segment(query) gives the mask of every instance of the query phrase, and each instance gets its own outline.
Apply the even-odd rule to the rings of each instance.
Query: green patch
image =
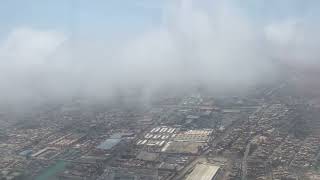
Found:
[[[64,171],[66,166],[67,166],[68,163],[65,161],[56,161],[58,162],[53,165],[47,168],[40,174],[36,177],[35,176],[35,180],[58,180],[58,178],[56,178],[56,175],[59,174],[59,173]]]
[[[320,161],[318,160],[315,165],[311,168],[311,170],[316,171],[318,173],[320,173]]]

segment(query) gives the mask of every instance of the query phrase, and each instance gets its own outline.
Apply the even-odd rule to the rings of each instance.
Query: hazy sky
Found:
[[[201,84],[219,90],[251,87],[259,82],[273,79],[277,71],[269,59],[280,59],[286,62],[296,62],[309,65],[318,65],[320,40],[318,35],[320,1],[315,0],[196,0],[36,0],[20,1],[16,0],[1,0],[0,5],[0,86],[0,97],[8,100],[40,97],[45,98],[77,95],[100,96],[111,96],[120,92],[130,92],[132,88],[142,88],[146,95],[160,88],[187,87]]]
[[[96,0],[92,1],[86,0],[30,0],[26,1],[14,0],[1,0],[0,15],[2,17],[0,23],[2,36],[15,28],[22,27],[26,27],[42,29],[53,29],[60,30],[66,33],[79,32],[87,35],[98,34],[100,36],[107,36],[111,33],[116,33],[121,32],[128,33],[139,32],[157,26],[163,22],[163,14],[166,8],[179,0],[110,0]],[[246,0],[243,1],[231,0],[224,1],[220,0],[202,0],[194,2],[195,6],[201,6],[209,4],[212,7],[222,2],[226,2],[234,6],[242,9],[246,15],[258,23],[268,23],[276,20],[277,21],[285,20],[289,18],[298,18],[306,16],[319,16],[319,8],[320,2],[317,0]]]

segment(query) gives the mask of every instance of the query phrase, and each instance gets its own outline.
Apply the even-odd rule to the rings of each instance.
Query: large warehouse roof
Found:
[[[96,147],[99,149],[105,150],[109,150],[111,149],[121,141],[121,139],[108,139],[104,141],[99,145]]]
[[[209,164],[197,164],[193,171],[191,173],[187,178],[186,180],[212,180],[216,175],[220,167]]]

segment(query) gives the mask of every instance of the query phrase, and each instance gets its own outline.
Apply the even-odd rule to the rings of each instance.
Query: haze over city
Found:
[[[10,100],[21,100],[39,97],[44,98],[50,98],[70,96],[93,96],[104,97],[111,96],[120,90],[124,93],[133,89],[142,89],[142,93],[147,95],[161,89],[201,86],[217,91],[240,90],[246,89],[265,81],[271,81],[277,78],[279,70],[278,64],[282,64],[308,68],[318,66],[318,53],[319,38],[316,34],[319,28],[317,12],[318,1],[280,1],[266,1],[260,0],[255,2],[215,1],[150,1],[120,2],[114,1],[89,3],[85,1],[29,2],[17,3],[9,1],[3,2],[1,13],[4,18],[2,24],[0,53],[1,57],[1,97]]]
[[[320,73],[320,22],[320,1],[316,0],[107,0],[30,0],[26,1],[1,0],[0,8],[0,180],[241,180],[320,180],[320,84],[318,80]]]

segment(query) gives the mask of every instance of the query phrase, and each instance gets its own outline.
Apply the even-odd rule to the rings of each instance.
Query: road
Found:
[[[246,147],[246,148],[242,162],[242,167],[241,165],[242,169],[242,178],[240,179],[245,180],[247,179],[247,157],[248,157],[251,145],[251,143],[249,142]]]

